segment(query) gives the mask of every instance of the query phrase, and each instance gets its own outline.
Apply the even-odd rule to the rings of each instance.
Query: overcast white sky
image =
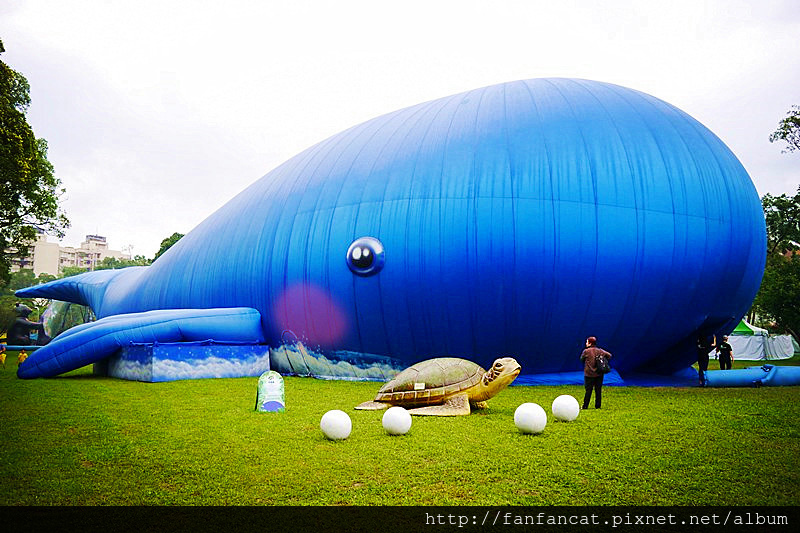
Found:
[[[0,58],[30,80],[32,103],[27,116],[37,136],[49,141],[49,158],[67,191],[63,204],[72,224],[62,244],[77,246],[87,234],[106,235],[113,250],[132,246],[132,253],[153,257],[162,239],[177,231],[184,234],[252,182],[298,152],[335,133],[376,116],[431,99],[505,81],[543,77],[577,77],[616,83],[649,93],[684,110],[715,132],[742,161],[760,194],[794,193],[800,183],[800,154],[782,154],[783,145],[767,141],[792,104],[800,104],[800,2],[769,0],[574,1],[364,0],[177,1],[3,0],[0,4],[0,35],[7,51]]]

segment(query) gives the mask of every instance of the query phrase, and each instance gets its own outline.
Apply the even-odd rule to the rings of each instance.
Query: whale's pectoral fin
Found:
[[[264,341],[260,312],[251,308],[218,308],[214,309],[182,309],[160,310],[110,316],[69,329],[32,354],[18,369],[18,378],[50,377],[82,367],[109,357],[122,347],[134,343],[174,342],[211,340],[259,343]]]

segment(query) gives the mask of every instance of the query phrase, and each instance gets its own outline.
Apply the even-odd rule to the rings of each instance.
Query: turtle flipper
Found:
[[[409,409],[408,412],[413,415],[444,416],[452,416],[469,415],[471,411],[469,402],[467,393],[465,393],[450,397],[443,404]]]
[[[487,409],[488,407],[488,402],[486,401],[481,401],[479,402],[475,402],[471,404],[471,407],[475,409]]]
[[[382,402],[368,401],[362,403],[355,407],[355,409],[360,410],[384,410],[388,408],[389,404]]]

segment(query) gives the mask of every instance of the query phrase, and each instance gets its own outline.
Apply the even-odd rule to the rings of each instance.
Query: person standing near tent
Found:
[[[583,410],[587,409],[591,398],[593,389],[595,393],[595,409],[601,409],[601,393],[604,375],[602,371],[598,368],[597,361],[598,356],[603,355],[608,361],[612,358],[611,354],[601,349],[596,346],[597,339],[593,336],[589,336],[586,341],[585,348],[581,354],[580,359],[584,364],[584,376],[585,394],[583,404]]]
[[[719,355],[719,364],[721,370],[732,369],[733,351],[732,346],[728,342],[728,336],[723,336],[723,340],[717,345],[716,350]]]
[[[702,387],[706,385],[705,373],[708,369],[709,358],[709,354],[715,347],[715,340],[713,336],[712,337],[701,334],[698,335],[696,344],[698,363],[698,370],[700,385]]]

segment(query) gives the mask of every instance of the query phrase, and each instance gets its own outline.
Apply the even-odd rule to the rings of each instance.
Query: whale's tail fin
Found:
[[[123,269],[113,270],[102,270],[89,272],[56,280],[16,291],[14,295],[24,298],[45,298],[64,301],[88,306],[92,308],[96,315],[101,316],[101,304],[106,292],[112,281],[116,283],[131,283],[142,275],[148,267],[128,267]]]

